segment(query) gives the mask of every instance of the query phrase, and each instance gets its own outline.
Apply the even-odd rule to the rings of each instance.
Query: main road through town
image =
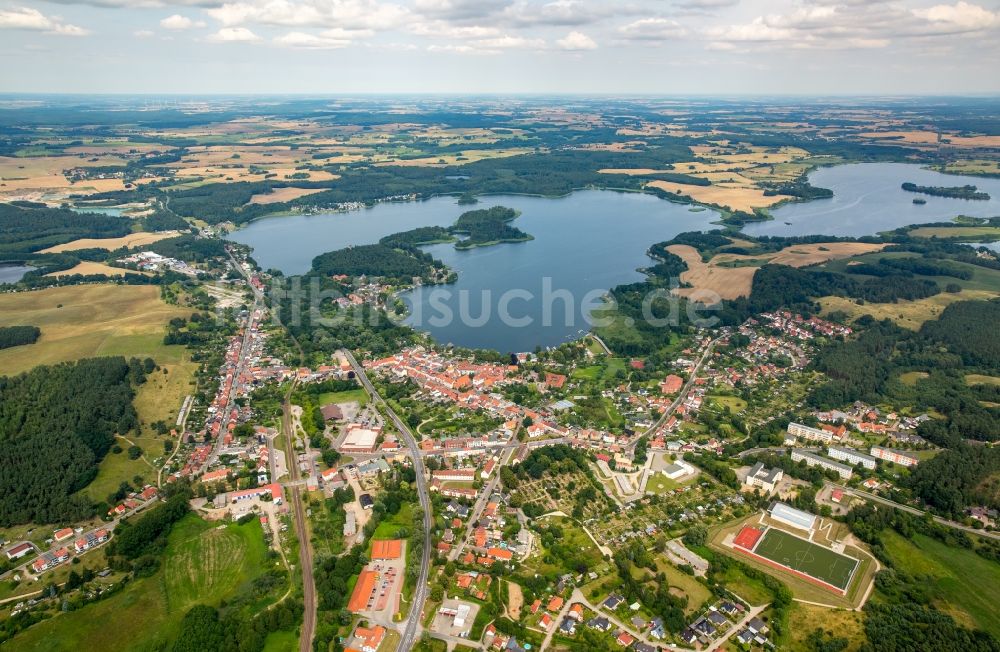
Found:
[[[344,350],[343,353],[352,366],[357,377],[375,404],[385,412],[400,433],[411,453],[419,499],[423,514],[423,534],[424,540],[420,571],[407,620],[397,650],[403,652],[411,650],[420,632],[420,621],[427,595],[427,583],[430,565],[432,512],[428,487],[426,480],[423,459],[416,439],[407,425],[382,398],[368,378],[363,368],[350,351]]]
[[[688,392],[698,378],[698,373],[710,355],[716,345],[722,338],[720,337],[711,341],[706,347],[691,373],[688,379],[675,399],[662,414],[658,420],[642,435],[644,436],[654,434],[661,429],[668,419],[676,410],[681,403],[686,397]],[[625,448],[629,451],[633,451],[641,438],[636,436]]]

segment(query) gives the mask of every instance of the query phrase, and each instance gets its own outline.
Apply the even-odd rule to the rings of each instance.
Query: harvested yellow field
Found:
[[[286,202],[323,191],[325,189],[312,189],[289,187],[284,188],[275,188],[270,194],[259,194],[253,195],[249,203],[254,204],[269,204]]]
[[[958,159],[960,160],[950,161],[940,166],[932,168],[956,174],[1000,174],[1000,162],[982,159]]]
[[[986,226],[959,226],[928,227],[919,227],[910,231],[908,235],[921,238],[939,238],[943,239],[973,237],[980,237],[984,236],[991,237],[995,236],[1000,238],[1000,227]]]
[[[90,238],[80,239],[41,250],[40,253],[59,253],[84,249],[97,248],[112,251],[124,247],[137,247],[147,245],[161,240],[179,235],[178,231],[153,232],[139,232],[116,238],[106,238],[98,239]]]
[[[720,253],[712,258],[709,264],[714,265],[742,261],[751,261],[765,259],[770,263],[779,264],[795,267],[802,267],[873,252],[882,250],[887,244],[862,243],[858,242],[829,242],[798,245],[788,247],[776,253],[756,255],[747,255]]]
[[[943,136],[943,141],[955,146],[975,148],[982,147],[1000,147],[1000,135],[982,135],[978,136],[967,137],[953,136]]]
[[[300,174],[304,174],[309,175],[302,181],[326,181],[338,179],[340,175],[330,173],[324,170],[301,170],[293,168],[276,168],[267,170],[269,173],[278,175],[271,180],[289,180],[293,178],[293,175]]]
[[[926,321],[938,318],[947,305],[959,301],[995,299],[996,294],[990,292],[965,290],[959,293],[943,293],[927,298],[914,301],[900,301],[896,303],[857,305],[853,299],[838,297],[825,297],[820,300],[823,316],[835,311],[847,313],[852,319],[868,314],[877,319],[889,319],[902,327],[917,331]]]
[[[703,262],[700,254],[694,247],[687,245],[670,245],[667,250],[680,257],[688,265],[688,270],[679,275],[681,281],[692,286],[674,290],[674,294],[707,303],[713,303],[720,299],[733,299],[750,295],[753,277],[756,271],[756,267],[719,267]]]
[[[114,267],[101,263],[89,261],[83,261],[74,267],[64,271],[52,272],[45,276],[58,277],[68,276],[76,274],[87,275],[94,275],[101,274],[109,276],[122,276],[130,270]],[[142,272],[133,272],[137,274]]]
[[[909,144],[938,144],[938,134],[935,132],[912,130],[914,131],[897,131],[865,132],[858,135],[862,137],[879,140],[892,140]]]
[[[719,253],[706,263],[696,248],[686,245],[671,245],[667,249],[684,260],[689,269],[679,276],[682,282],[692,287],[675,289],[677,295],[703,300],[715,295],[723,299],[733,299],[749,295],[757,268],[764,264],[770,263],[802,267],[881,250],[885,244],[838,242],[790,246],[777,252],[752,255]]]
[[[0,375],[19,373],[41,364],[50,364],[87,357],[104,355],[151,356],[159,363],[176,363],[185,359],[185,348],[180,345],[163,345],[166,323],[173,317],[190,315],[190,309],[168,305],[159,298],[159,288],[154,286],[76,285],[0,295],[0,326],[21,325],[35,325],[41,329],[41,336],[35,344],[0,350]]]
[[[459,153],[411,159],[398,159],[394,157],[388,157],[377,162],[377,166],[389,166],[412,167],[458,165],[470,163],[487,159],[512,157],[530,153],[535,150],[528,148],[513,148],[511,149],[483,150],[467,150]]]
[[[759,189],[734,185],[722,185],[698,186],[657,180],[650,182],[646,186],[660,189],[672,193],[689,197],[696,202],[718,206],[737,211],[751,212],[756,208],[767,208],[789,198],[781,195],[765,196],[764,191]]]

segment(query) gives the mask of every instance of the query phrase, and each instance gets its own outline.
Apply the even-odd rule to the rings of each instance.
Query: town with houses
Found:
[[[391,355],[361,357],[340,350],[312,367],[286,365],[287,350],[277,351],[272,318],[260,297],[268,278],[241,260],[246,300],[225,343],[207,403],[186,397],[169,435],[175,445],[162,467],[159,484],[142,487],[111,506],[102,523],[60,527],[40,545],[37,538],[5,542],[6,576],[37,581],[110,543],[120,522],[138,518],[175,484],[195,487],[192,508],[211,522],[258,517],[269,550],[286,558],[292,546],[304,546],[300,517],[325,531],[331,555],[362,545],[368,552],[342,607],[352,616],[338,643],[355,652],[392,652],[408,636],[484,650],[581,649],[596,640],[638,652],[665,650],[775,650],[772,602],[721,585],[711,571],[721,554],[809,587],[809,597],[837,608],[859,608],[871,591],[874,560],[868,552],[831,535],[829,522],[784,504],[805,488],[820,486],[817,502],[842,515],[856,501],[875,499],[893,503],[896,479],[936,452],[915,430],[930,416],[899,413],[859,402],[831,411],[810,411],[794,403],[775,406],[777,396],[815,381],[808,368],[819,341],[851,336],[849,326],[786,312],[764,313],[736,327],[697,332],[673,359],[653,370],[641,358],[611,358],[594,339],[560,359],[543,351],[519,353],[499,362],[428,344],[408,346]],[[422,472],[431,511],[427,539],[421,541],[417,515],[392,538],[382,533],[386,487]],[[788,537],[855,565],[844,582],[791,567],[767,551],[773,537]],[[338,277],[346,293],[335,301],[339,309],[366,304],[382,308],[390,287],[375,280]],[[731,459],[732,482],[715,467],[752,428],[771,428],[781,425],[770,445],[747,449]],[[121,261],[143,270],[198,274],[181,262],[144,251]],[[652,552],[659,578],[638,565],[625,581],[618,552],[633,547]],[[258,397],[270,390],[307,398],[267,413]],[[969,509],[968,518],[992,530],[997,515],[986,507]],[[406,618],[417,580],[425,583],[422,611]],[[652,599],[658,581],[677,588],[672,600]],[[405,405],[421,406],[418,422],[399,420]],[[12,613],[33,609],[39,598],[11,602]],[[426,579],[411,575],[414,563],[426,567]],[[413,548],[429,550],[426,564],[414,557]]]

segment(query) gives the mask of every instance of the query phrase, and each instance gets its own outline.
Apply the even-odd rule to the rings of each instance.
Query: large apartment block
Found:
[[[793,462],[805,461],[808,467],[817,466],[822,468],[834,471],[846,480],[851,478],[853,474],[853,470],[847,466],[810,452],[794,449],[791,454],[791,458]]]
[[[787,432],[790,436],[812,441],[816,441],[826,443],[834,442],[835,436],[833,432],[827,430],[809,427],[799,423],[791,422],[787,428]]]
[[[907,452],[900,451],[878,446],[873,446],[870,450],[871,455],[878,459],[901,465],[907,467],[915,466],[919,463],[919,459],[912,454]]]
[[[843,461],[855,466],[860,465],[867,469],[873,470],[876,466],[876,458],[855,449],[835,446],[830,446],[827,448],[828,456],[833,459]]]

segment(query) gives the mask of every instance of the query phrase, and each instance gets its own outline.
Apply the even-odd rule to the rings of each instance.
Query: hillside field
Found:
[[[90,649],[101,650],[158,649],[158,643],[171,640],[177,633],[183,614],[195,604],[217,605],[236,593],[239,588],[262,572],[267,551],[259,521],[255,519],[242,526],[232,524],[216,526],[190,514],[179,522],[171,532],[161,568],[152,577],[136,580],[116,595],[78,610],[60,615],[34,626],[12,640],[9,648],[22,651],[71,652]]]
[[[931,585],[929,594],[933,596],[936,606],[952,615],[960,624],[969,627],[977,627],[1000,637],[1000,622],[996,617],[996,605],[1000,604],[1000,563],[992,562],[967,549],[947,545],[924,535],[917,534],[909,541],[893,531],[885,531],[883,538],[888,553],[898,567],[912,574],[927,576]]]
[[[34,345],[15,347],[0,351],[0,375],[16,374],[41,364],[52,364],[88,357],[120,355],[127,356],[151,357],[159,364],[176,364],[185,360],[184,346],[167,346],[162,343],[166,323],[173,317],[188,316],[191,311],[167,304],[160,299],[158,287],[150,286],[85,285],[50,288],[35,291],[0,295],[0,326],[37,325],[43,333]]]

